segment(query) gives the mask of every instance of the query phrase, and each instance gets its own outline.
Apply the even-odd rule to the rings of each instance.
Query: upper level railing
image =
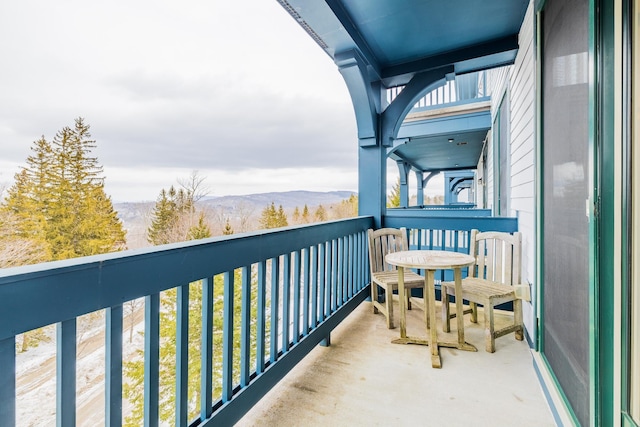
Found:
[[[444,86],[439,87],[422,97],[414,106],[414,110],[418,110],[436,108],[451,104],[487,97],[491,95],[491,91],[487,84],[486,71],[481,71],[470,73],[457,76],[452,80],[447,81]],[[387,102],[391,103],[402,90],[405,86],[399,86],[387,89]]]
[[[56,324],[56,417],[58,426],[76,426],[77,406],[76,380],[78,317],[102,309],[105,313],[105,361],[104,366],[105,426],[119,426],[123,422],[123,303],[144,297],[144,350],[143,413],[145,425],[156,426],[160,423],[160,411],[173,413],[171,423],[180,426],[213,424],[232,425],[317,344],[328,338],[332,329],[368,296],[369,274],[365,231],[374,224],[369,216],[353,219],[168,245],[152,248],[0,270],[0,426],[9,427],[16,423],[16,335],[51,324]],[[161,338],[160,324],[170,310],[175,313],[175,327],[169,338]],[[197,389],[193,394],[188,383],[195,353],[199,353]],[[164,368],[172,372],[171,385],[161,384],[161,372]],[[170,408],[161,390],[170,390]],[[165,343],[170,346],[172,357],[166,360]],[[193,330],[201,331],[194,343]],[[170,289],[173,297],[163,300]]]

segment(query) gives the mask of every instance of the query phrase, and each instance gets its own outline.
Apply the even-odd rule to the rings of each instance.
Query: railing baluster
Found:
[[[318,282],[319,294],[318,299],[319,303],[318,314],[318,322],[324,321],[325,317],[325,294],[327,290],[325,277],[326,257],[325,253],[326,243],[322,243],[319,247],[319,256],[318,265],[319,277]]]
[[[265,369],[266,341],[266,261],[259,261],[258,266],[257,301],[257,323],[256,327],[257,331],[256,336],[256,354],[256,371],[258,374],[263,373]]]
[[[56,323],[56,342],[57,350],[56,363],[57,367],[56,382],[56,423],[58,427],[74,426],[76,423],[76,338],[76,318]]]
[[[331,271],[331,294],[329,300],[331,304],[330,309],[327,313],[327,317],[332,313],[337,310],[338,306],[338,243],[338,239],[333,239],[330,244],[331,252],[331,257],[329,257],[329,262],[332,264],[328,271]]]
[[[213,302],[214,298],[213,281],[213,277],[202,279],[202,311],[201,316],[202,326],[201,349],[201,388],[200,392],[201,398],[200,418],[202,422],[212,415],[212,391],[213,385],[212,378],[213,354],[212,356],[213,344]]]
[[[251,333],[250,335],[251,317],[251,293],[250,266],[246,266],[242,268],[242,289],[241,312],[241,386],[246,387],[250,381]]]
[[[270,360],[273,364],[278,358],[278,346],[279,312],[280,307],[279,294],[279,258],[271,258],[271,294],[270,309],[271,313],[270,350]]]
[[[342,305],[342,300],[344,292],[344,287],[346,282],[345,277],[346,276],[345,272],[344,255],[345,254],[344,247],[344,238],[338,238],[337,241],[337,253],[336,257],[337,271],[336,291],[335,300],[335,310]]]
[[[145,340],[144,363],[144,423],[145,427],[157,427],[159,423],[159,317],[160,295],[156,293],[145,297]]]
[[[181,286],[177,287],[176,314],[176,387],[175,418],[176,426],[181,427],[186,427],[187,423],[188,405],[188,352],[189,324],[188,320],[189,310],[189,283]]]
[[[123,315],[123,307],[121,304],[105,309],[106,324],[105,329],[105,427],[118,427],[122,425],[122,359],[123,355],[122,351]]]
[[[319,299],[318,278],[318,245],[311,246],[311,277],[310,281],[311,289],[311,327],[314,328],[317,326],[318,322]]]
[[[234,316],[234,276],[233,271],[228,271],[224,273],[224,286],[223,290],[224,294],[223,305],[223,335],[222,352],[223,356],[222,377],[222,401],[227,402],[231,400],[233,392],[233,338]]]
[[[0,369],[0,425],[11,427],[15,426],[16,420],[16,359],[15,336],[0,341],[0,365],[3,369]]]
[[[300,296],[301,292],[300,288],[301,284],[301,270],[300,259],[301,257],[300,250],[298,250],[293,252],[294,259],[293,262],[293,292],[294,290],[293,299],[293,337],[292,337],[294,345],[299,342],[300,334],[300,307],[301,301]]]
[[[309,248],[305,248],[303,254],[303,284],[304,288],[303,295],[303,333],[305,336],[309,333],[310,325],[310,306],[311,302],[310,297],[310,258],[309,254],[310,250]]]
[[[283,281],[282,290],[283,294],[282,313],[282,321],[281,344],[282,352],[284,353],[288,351],[290,346],[289,345],[290,318],[291,307],[290,286],[291,267],[290,263],[291,257],[290,253],[282,255],[283,259]]]

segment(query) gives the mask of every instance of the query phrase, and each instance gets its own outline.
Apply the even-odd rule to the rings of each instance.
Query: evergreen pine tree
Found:
[[[232,227],[231,226],[229,219],[227,217],[225,224],[225,226],[223,230],[223,235],[230,235],[234,234],[234,231]]]
[[[292,215],[292,220],[293,224],[299,224],[301,221],[301,216],[299,208],[296,206]]]
[[[387,207],[391,207],[392,208],[401,206],[400,205],[400,179],[398,178],[391,191],[389,196],[388,197]]]
[[[15,233],[23,238],[32,239],[40,246],[46,246],[46,260],[55,260],[104,253],[122,249],[125,245],[125,234],[120,221],[115,214],[111,200],[104,192],[102,170],[96,158],[90,155],[96,144],[91,138],[89,127],[82,118],[77,118],[73,128],[65,127],[49,143],[43,135],[31,148],[32,154],[26,159],[27,166],[15,176],[15,182],[8,192],[8,196],[2,208],[11,212],[16,221]]]
[[[320,222],[328,220],[327,219],[327,214],[325,208],[324,208],[321,203],[316,210],[314,216],[316,222]]]
[[[303,209],[302,216],[302,222],[305,223],[309,223],[310,221],[310,213],[307,205],[305,204]]]

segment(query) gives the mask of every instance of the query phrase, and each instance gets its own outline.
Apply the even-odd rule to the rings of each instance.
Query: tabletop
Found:
[[[476,261],[473,256],[458,252],[435,250],[410,250],[408,251],[400,251],[387,254],[385,258],[386,262],[393,265],[409,268],[426,269],[432,270],[443,269],[452,269],[464,267],[472,264]]]

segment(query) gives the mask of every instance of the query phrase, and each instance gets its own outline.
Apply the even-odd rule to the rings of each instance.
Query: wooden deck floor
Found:
[[[391,344],[399,335],[399,329],[387,330],[383,315],[373,315],[370,302],[364,302],[332,334],[330,347],[318,347],[307,357],[239,422],[238,426],[516,426],[555,426],[554,421],[535,374],[530,350],[526,342],[516,341],[512,334],[496,340],[496,353],[491,354],[484,351],[482,316],[479,324],[471,324],[466,315],[465,338],[479,349],[477,353],[441,348],[443,369],[431,369],[428,346]],[[424,335],[420,310],[411,310],[408,317],[410,335]],[[451,340],[456,336],[453,328]]]

